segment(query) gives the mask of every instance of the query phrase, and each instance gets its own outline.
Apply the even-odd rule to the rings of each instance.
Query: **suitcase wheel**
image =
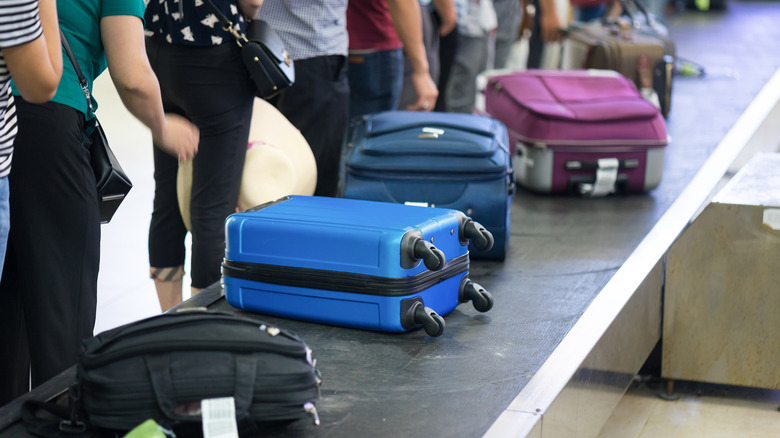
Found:
[[[423,239],[420,239],[415,241],[414,245],[412,246],[413,256],[414,259],[422,259],[424,264],[429,270],[434,271],[442,269],[445,264],[446,260],[444,253],[433,245],[433,244]]]
[[[461,283],[459,293],[459,302],[466,302],[471,301],[475,309],[480,312],[487,312],[492,308],[494,303],[492,295],[481,286],[478,284],[473,282],[465,276]]]
[[[445,320],[433,310],[427,307],[420,301],[413,301],[406,313],[405,318],[413,322],[413,326],[422,325],[424,330],[429,336],[436,337],[440,336],[443,332],[445,327]]]
[[[425,240],[419,240],[415,245],[415,256],[423,260],[424,265],[431,271],[436,271],[442,269],[446,261],[444,253],[429,242]]]
[[[417,265],[421,259],[428,270],[435,271],[442,269],[446,262],[446,258],[443,252],[437,248],[430,242],[424,239],[421,232],[415,229],[406,233],[403,237],[401,244],[401,266],[405,269],[409,269]]]
[[[488,251],[493,247],[494,239],[491,233],[479,223],[469,219],[463,224],[463,234],[465,238],[473,243],[475,248],[481,251]]]

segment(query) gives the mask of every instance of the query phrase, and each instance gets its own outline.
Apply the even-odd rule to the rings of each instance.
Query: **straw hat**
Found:
[[[243,210],[292,194],[303,195],[313,195],[317,179],[316,162],[309,146],[302,134],[272,105],[264,100],[257,98],[254,105],[247,152],[243,173],[237,208]],[[187,229],[191,229],[189,215],[192,180],[192,161],[179,163],[177,178],[177,189],[179,208]]]

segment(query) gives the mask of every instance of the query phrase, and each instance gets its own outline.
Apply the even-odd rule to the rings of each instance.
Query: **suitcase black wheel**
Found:
[[[488,251],[493,247],[494,239],[491,233],[484,227],[480,224],[468,218],[463,225],[463,234],[465,238],[473,243],[475,248],[481,251]]]
[[[416,266],[421,259],[428,270],[434,271],[441,270],[444,266],[446,262],[445,254],[431,243],[423,238],[421,232],[415,229],[408,232],[404,235],[401,245],[401,265],[405,270]]]
[[[429,270],[434,271],[442,269],[445,264],[446,260],[444,253],[433,245],[433,244],[425,240],[421,239],[414,243],[414,252],[415,258],[422,259],[424,264]]]
[[[414,325],[422,325],[424,330],[429,336],[436,337],[442,335],[445,327],[445,320],[433,310],[427,307],[420,301],[413,301],[407,311],[406,316],[409,320],[413,321]]]
[[[481,286],[478,284],[473,282],[465,276],[461,283],[459,291],[459,302],[466,302],[471,301],[475,309],[480,312],[488,312],[493,306],[494,301],[492,295]]]

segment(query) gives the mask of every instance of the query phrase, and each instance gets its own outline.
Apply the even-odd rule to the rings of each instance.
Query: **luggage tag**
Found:
[[[239,438],[236,420],[235,401],[233,397],[223,397],[221,398],[205,399],[201,401],[202,419],[203,438]]]
[[[581,194],[591,197],[598,197],[605,196],[615,191],[615,184],[618,176],[619,160],[616,158],[604,158],[598,160],[598,167],[596,171],[596,179],[594,183],[590,184],[581,184],[579,190]]]

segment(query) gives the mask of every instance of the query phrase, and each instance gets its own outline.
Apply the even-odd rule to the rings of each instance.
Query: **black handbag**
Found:
[[[91,135],[90,158],[90,164],[96,179],[100,218],[101,223],[108,223],[132,187],[132,183],[109,146],[107,139],[101,125],[95,116],[95,125]],[[64,34],[60,32],[63,47],[75,70],[88,104],[89,113],[93,113],[91,98],[87,82],[80,69],[74,55]]]
[[[203,427],[207,400],[223,402],[225,398],[233,398],[235,425],[242,436],[258,436],[258,430],[282,429],[295,420],[308,419],[319,425],[315,403],[319,396],[320,377],[309,347],[293,333],[254,319],[197,308],[162,314],[121,326],[84,340],[74,382],[69,391],[69,408],[59,404],[59,428],[77,431],[79,437],[102,431],[128,431],[149,419],[186,436]],[[28,402],[22,411],[29,432],[43,435],[54,427],[39,411],[53,412],[53,403]]]
[[[270,99],[283,90],[293,85],[295,81],[295,73],[294,62],[287,52],[281,39],[275,31],[265,22],[261,20],[249,20],[246,32],[242,34],[235,29],[233,24],[211,0],[204,0],[223,24],[223,28],[233,36],[241,49],[242,58],[247,70],[257,89],[256,96],[265,99]]]

